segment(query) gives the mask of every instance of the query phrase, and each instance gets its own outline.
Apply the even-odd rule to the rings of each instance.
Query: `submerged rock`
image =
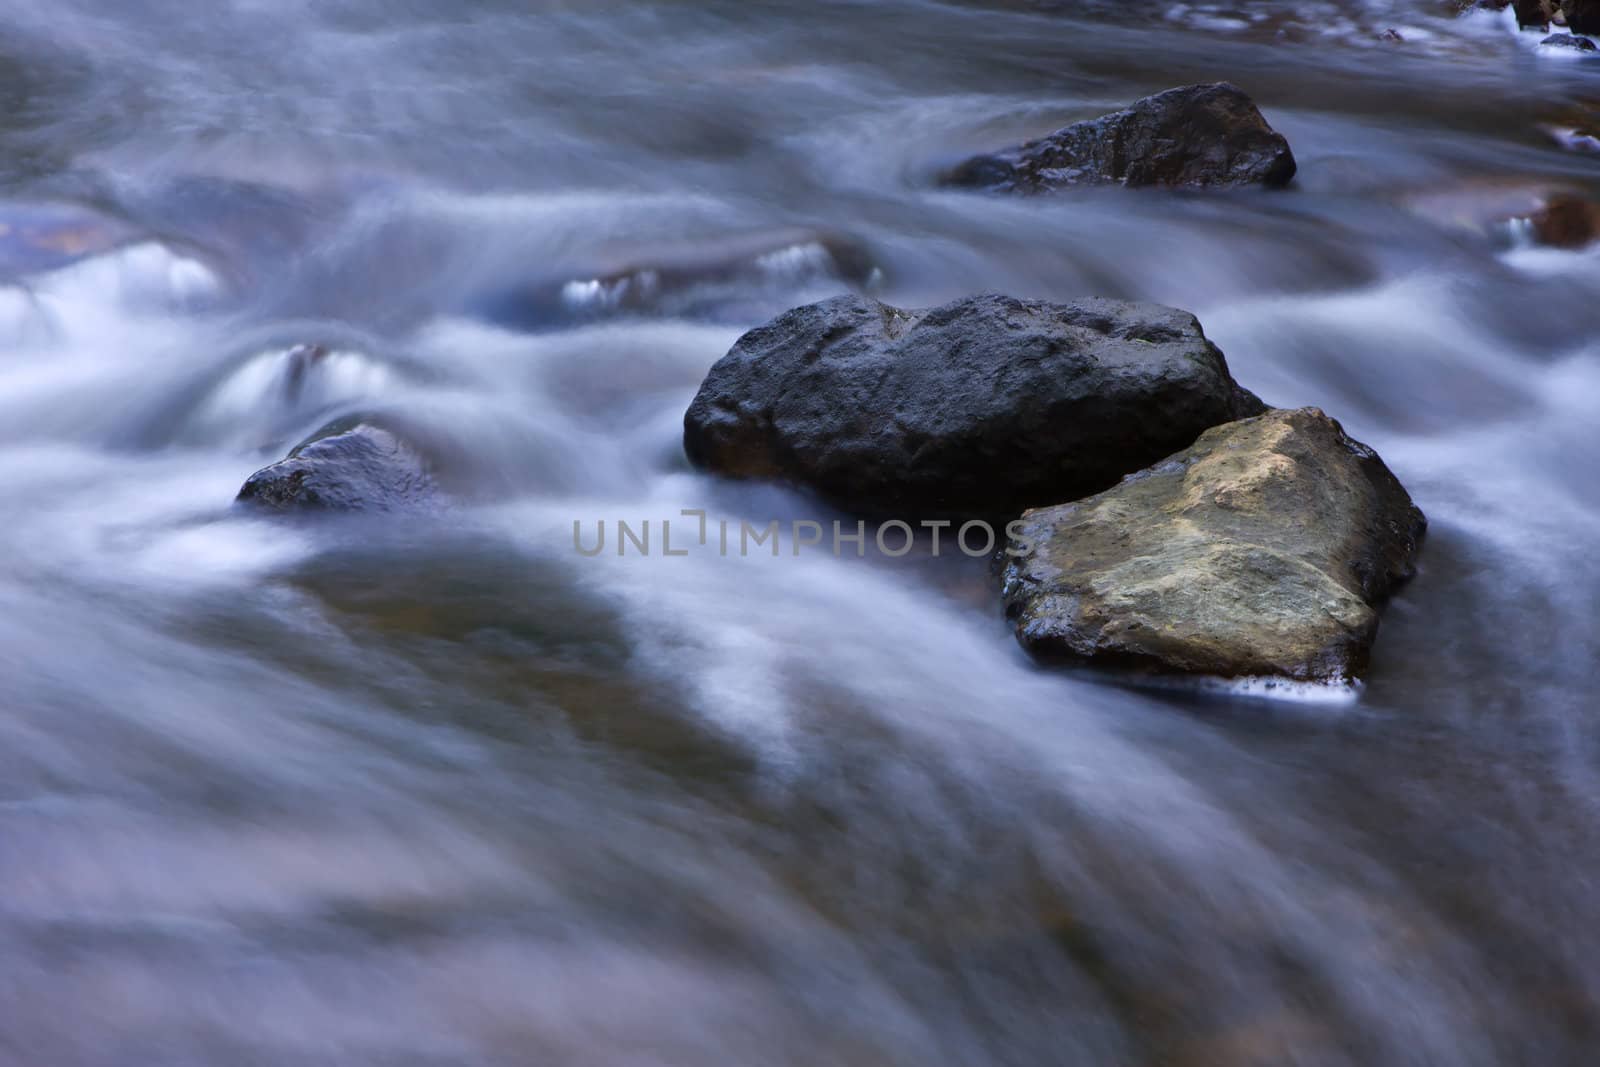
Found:
[[[1600,50],[1591,40],[1568,33],[1552,35],[1543,39],[1540,43],[1543,47],[1555,49],[1585,52],[1595,52]]]
[[[1512,0],[1519,27],[1524,28],[1534,27],[1547,28],[1554,20],[1554,16],[1560,8],[1559,0]]]
[[[1600,98],[1581,95],[1547,110],[1540,116],[1539,127],[1557,143],[1568,150],[1589,154],[1600,153]]]
[[[251,283],[283,279],[287,263],[303,255],[312,237],[326,238],[335,228],[349,204],[345,190],[299,187],[266,181],[195,174],[150,178],[87,169],[63,171],[36,185],[59,212],[73,205],[93,205],[71,209],[81,216],[89,213],[87,223],[72,226],[80,234],[71,241],[75,250],[91,228],[110,232],[112,240],[97,239],[96,252],[131,243],[150,242],[200,263],[226,281],[229,289],[243,289]]]
[[[1193,187],[1285,186],[1297,170],[1288,142],[1268,124],[1248,95],[1228,82],[1176,88],[1141,100],[1127,109],[1093,120],[1074,124],[1046,137],[1003,152],[971,158],[944,177],[945,184],[1026,193],[1040,192],[1071,185],[1120,183],[1129,186]]]
[[[251,475],[238,494],[236,501],[275,511],[391,511],[427,505],[437,500],[437,484],[423,455],[392,432],[365,422],[343,429],[332,427],[292,450],[285,459]]]
[[[1206,428],[1263,410],[1261,402],[1234,382],[1222,355],[1189,313],[1157,305],[1090,299],[1064,305],[985,294],[930,310],[908,311],[849,295],[794,309],[743,336],[707,376],[685,417],[685,450],[694,465],[729,477],[782,479],[805,487],[852,511],[890,516],[998,516],[1095,492],[1191,443]]]
[[[86,258],[113,251],[144,236],[132,225],[89,208],[65,202],[56,203],[0,202],[0,284],[60,269]]]
[[[1543,205],[1556,188],[1547,184],[1534,183],[1523,180],[1473,179],[1449,184],[1435,182],[1393,193],[1396,204],[1440,227],[1481,237],[1503,233],[1510,221],[1530,218]]]
[[[1426,523],[1402,486],[1372,450],[1346,436],[1339,424],[1315,408],[1275,411],[1210,430],[1190,448],[1090,499],[1029,512],[1012,543],[1004,583],[1005,605],[1022,646],[1044,661],[1090,660],[1113,665],[1226,677],[1275,676],[1308,681],[1353,679],[1364,667],[1378,628],[1378,607],[1410,573]]]
[[[1539,243],[1556,248],[1580,249],[1592,243],[1600,233],[1600,207],[1582,196],[1570,194],[1560,194],[1550,198],[1530,219],[1532,234]]]

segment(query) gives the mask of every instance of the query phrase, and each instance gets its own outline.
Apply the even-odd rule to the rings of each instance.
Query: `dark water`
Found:
[[[1543,57],[1495,16],[1449,17],[1449,3],[1046,4],[731,0],[632,2],[237,0],[202,10],[176,0],[0,3],[0,167],[12,227],[64,202],[103,213],[70,239],[8,245],[0,301],[0,868],[0,1059],[9,1064],[865,1064],[1591,1064],[1600,1039],[1600,723],[1596,719],[1600,514],[1600,257],[1529,247],[1508,217],[1553,187],[1600,191],[1598,160],[1555,139],[1600,92],[1600,62]],[[1389,609],[1370,680],[1357,694],[1150,691],[1033,669],[1013,646],[982,565],[802,557],[580,558],[571,549],[572,520],[808,516],[816,507],[774,489],[719,486],[686,470],[678,444],[683,409],[705,370],[745,327],[851,283],[911,307],[979,290],[1147,298],[1195,310],[1240,379],[1277,405],[1321,405],[1383,454],[1433,520],[1421,575]],[[1298,188],[1282,195],[1095,192],[1027,202],[933,191],[927,181],[943,164],[1179,84],[1225,77],[1251,91],[1300,157]],[[436,515],[282,526],[229,509],[242,479],[328,420],[359,412],[397,422],[433,450],[461,503]],[[286,348],[310,339],[335,350],[290,389]]]

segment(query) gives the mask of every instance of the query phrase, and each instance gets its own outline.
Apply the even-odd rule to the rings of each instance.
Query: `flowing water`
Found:
[[[1588,1064],[1600,1040],[1600,731],[1596,703],[1600,578],[1600,254],[1532,248],[1514,217],[1550,188],[1600,191],[1570,111],[1600,97],[1600,59],[1546,57],[1501,16],[1403,0],[1145,5],[907,0],[227,0],[0,2],[0,156],[7,244],[0,308],[0,1042],[4,1064],[673,1064]],[[980,291],[1149,299],[1195,310],[1242,381],[1275,405],[1320,405],[1384,455],[1433,522],[1418,578],[1389,607],[1369,680],[1355,693],[1156,689],[1030,666],[1006,632],[986,564],[957,558],[576,554],[571,524],[677,518],[682,508],[752,522],[816,515],[817,505],[776,488],[719,484],[689,471],[680,451],[681,415],[705,371],[749,325],[852,284],[906,307]],[[1222,78],[1244,86],[1296,148],[1301,178],[1284,194],[1093,191],[1025,201],[933,189],[940,167],[1175,85]],[[432,512],[281,523],[230,506],[242,480],[332,419],[384,418],[430,449],[455,502]]]

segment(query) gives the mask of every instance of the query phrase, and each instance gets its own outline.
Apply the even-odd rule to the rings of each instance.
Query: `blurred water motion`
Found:
[[[0,9],[0,172],[8,182],[0,243],[0,721],[0,1062],[31,1067],[128,1064],[1589,1064],[1600,1035],[1600,790],[1596,718],[1600,517],[1600,256],[1531,246],[1512,219],[1555,190],[1600,192],[1593,160],[1560,139],[1600,97],[1600,62],[1551,62],[1496,15],[1417,0],[1159,5],[934,2],[233,0],[202,16],[178,0],[64,0]],[[764,521],[815,509],[776,488],[722,486],[688,473],[679,446],[682,412],[704,372],[744,329],[785,307],[851,288],[914,307],[985,289],[1059,299],[1095,294],[1155,300],[1195,311],[1239,378],[1273,404],[1321,406],[1381,452],[1434,522],[1420,577],[1389,609],[1370,680],[1353,702],[1131,688],[1030,667],[1004,631],[982,566],[797,558],[583,559],[570,550],[573,519],[671,517],[684,507]],[[1186,82],[1223,78],[1251,92],[1300,159],[1298,188],[1276,195],[1095,191],[1025,201],[931,189],[942,166]],[[398,421],[447,460],[459,503],[432,517],[282,525],[228,508],[243,479],[331,421],[355,414]]]

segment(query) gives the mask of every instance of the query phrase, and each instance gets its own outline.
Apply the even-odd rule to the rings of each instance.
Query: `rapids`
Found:
[[[0,301],[0,1063],[23,1065],[465,1064],[488,1065],[1590,1064],[1600,1033],[1600,667],[1600,253],[1535,249],[1497,207],[1560,186],[1600,193],[1596,159],[1558,141],[1568,107],[1600,96],[1600,59],[1542,55],[1500,16],[1418,0],[1109,4],[887,0],[226,0],[0,2],[0,174],[7,203],[94,208],[106,247],[38,272],[8,261]],[[1354,692],[1143,687],[1031,666],[1006,631],[982,560],[577,554],[574,521],[833,518],[780,488],[722,485],[689,471],[680,448],[682,414],[703,374],[744,328],[851,284],[908,307],[979,291],[1149,299],[1194,310],[1240,380],[1274,405],[1319,405],[1381,453],[1432,521],[1419,576],[1387,610],[1370,678]],[[1295,148],[1301,176],[1284,194],[1093,191],[1025,201],[932,189],[940,166],[1191,81],[1241,85]],[[282,523],[231,508],[242,480],[330,420],[358,413],[400,421],[437,453],[458,502],[436,514]],[[289,350],[308,341],[330,354],[295,371]]]

